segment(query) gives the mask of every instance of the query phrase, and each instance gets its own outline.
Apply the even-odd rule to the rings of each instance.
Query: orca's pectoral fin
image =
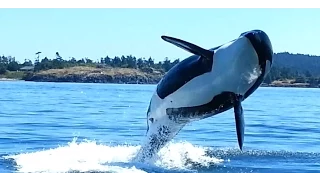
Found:
[[[161,36],[161,38],[165,41],[173,44],[187,51],[196,55],[202,56],[206,58],[211,60],[213,58],[214,52],[203,48],[191,43],[177,38],[166,36]]]
[[[240,148],[240,150],[242,150],[244,139],[245,124],[244,119],[242,104],[241,103],[243,99],[242,96],[238,95],[235,95],[234,98],[234,113],[236,126],[236,130],[237,134],[238,144]]]

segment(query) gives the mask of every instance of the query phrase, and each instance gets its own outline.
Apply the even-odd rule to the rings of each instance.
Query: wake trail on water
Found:
[[[22,153],[15,155],[9,155],[4,157],[5,159],[14,161],[16,172],[28,173],[43,172],[56,172],[60,173],[77,172],[96,172],[119,173],[129,173],[168,172],[192,172],[193,166],[209,167],[213,164],[219,164],[224,160],[208,156],[205,152],[209,149],[199,146],[195,146],[187,142],[172,142],[162,149],[150,163],[141,163],[133,162],[132,160],[138,152],[141,146],[126,145],[108,146],[110,145],[98,144],[97,142],[86,140],[78,143],[76,138],[65,146],[60,146],[56,148],[34,152]]]

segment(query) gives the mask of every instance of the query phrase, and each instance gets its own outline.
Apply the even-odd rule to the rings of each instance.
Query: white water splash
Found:
[[[146,173],[145,169],[152,169],[152,167],[144,168],[138,168],[139,164],[136,164],[130,161],[136,154],[141,146],[132,146],[126,145],[114,146],[110,146],[99,144],[93,141],[76,142],[76,140],[72,140],[68,145],[52,149],[29,153],[25,153],[4,157],[7,159],[13,159],[17,165],[17,171],[24,173],[29,172],[33,173],[38,172],[56,172],[60,173],[71,172],[100,172],[123,173]],[[222,160],[214,158],[208,157],[205,154],[205,148],[201,147],[197,147],[187,142],[181,142],[177,143],[170,143],[158,153],[158,157],[154,160],[154,166],[157,166],[158,168],[171,169],[171,168],[185,170],[191,167],[192,163],[200,164],[202,166],[208,166],[208,165],[221,162]]]
[[[199,164],[202,166],[209,166],[213,163],[219,163],[223,161],[223,160],[210,157],[206,156],[205,151],[207,150],[204,148],[195,146],[190,143],[186,142],[182,142],[178,143],[169,143],[168,146],[167,146],[160,150],[159,155],[158,153],[158,158],[155,164],[159,166],[170,168],[177,168],[186,169],[190,168],[195,164]]]

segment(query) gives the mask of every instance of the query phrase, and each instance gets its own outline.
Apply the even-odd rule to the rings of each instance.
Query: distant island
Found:
[[[50,60],[46,57],[41,60],[38,58],[41,52],[37,52],[38,57],[33,64],[31,60],[25,59],[23,63],[16,62],[15,57],[7,56],[0,56],[0,80],[20,80],[40,82],[70,82],[93,83],[110,83],[133,84],[154,84],[158,83],[165,73],[178,63],[180,62],[180,59],[171,60],[167,58],[156,63],[154,59],[150,57],[148,59],[142,58],[137,58],[131,55],[124,56],[124,55],[111,58],[109,56],[103,57],[99,60],[94,61],[88,58],[76,59],[71,57],[69,60],[63,59],[56,51],[56,58]],[[273,68],[262,85],[266,87],[305,87],[320,88],[320,56],[314,56],[302,54],[294,54],[286,52],[274,54]]]

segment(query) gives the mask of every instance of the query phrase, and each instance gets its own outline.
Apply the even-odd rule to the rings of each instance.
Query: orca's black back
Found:
[[[211,71],[213,63],[213,59],[208,60],[201,56],[195,55],[193,55],[189,57],[180,62],[173,67],[167,72],[159,83],[157,87],[157,93],[160,98],[163,99],[177,90],[194,78],[203,74]]]

